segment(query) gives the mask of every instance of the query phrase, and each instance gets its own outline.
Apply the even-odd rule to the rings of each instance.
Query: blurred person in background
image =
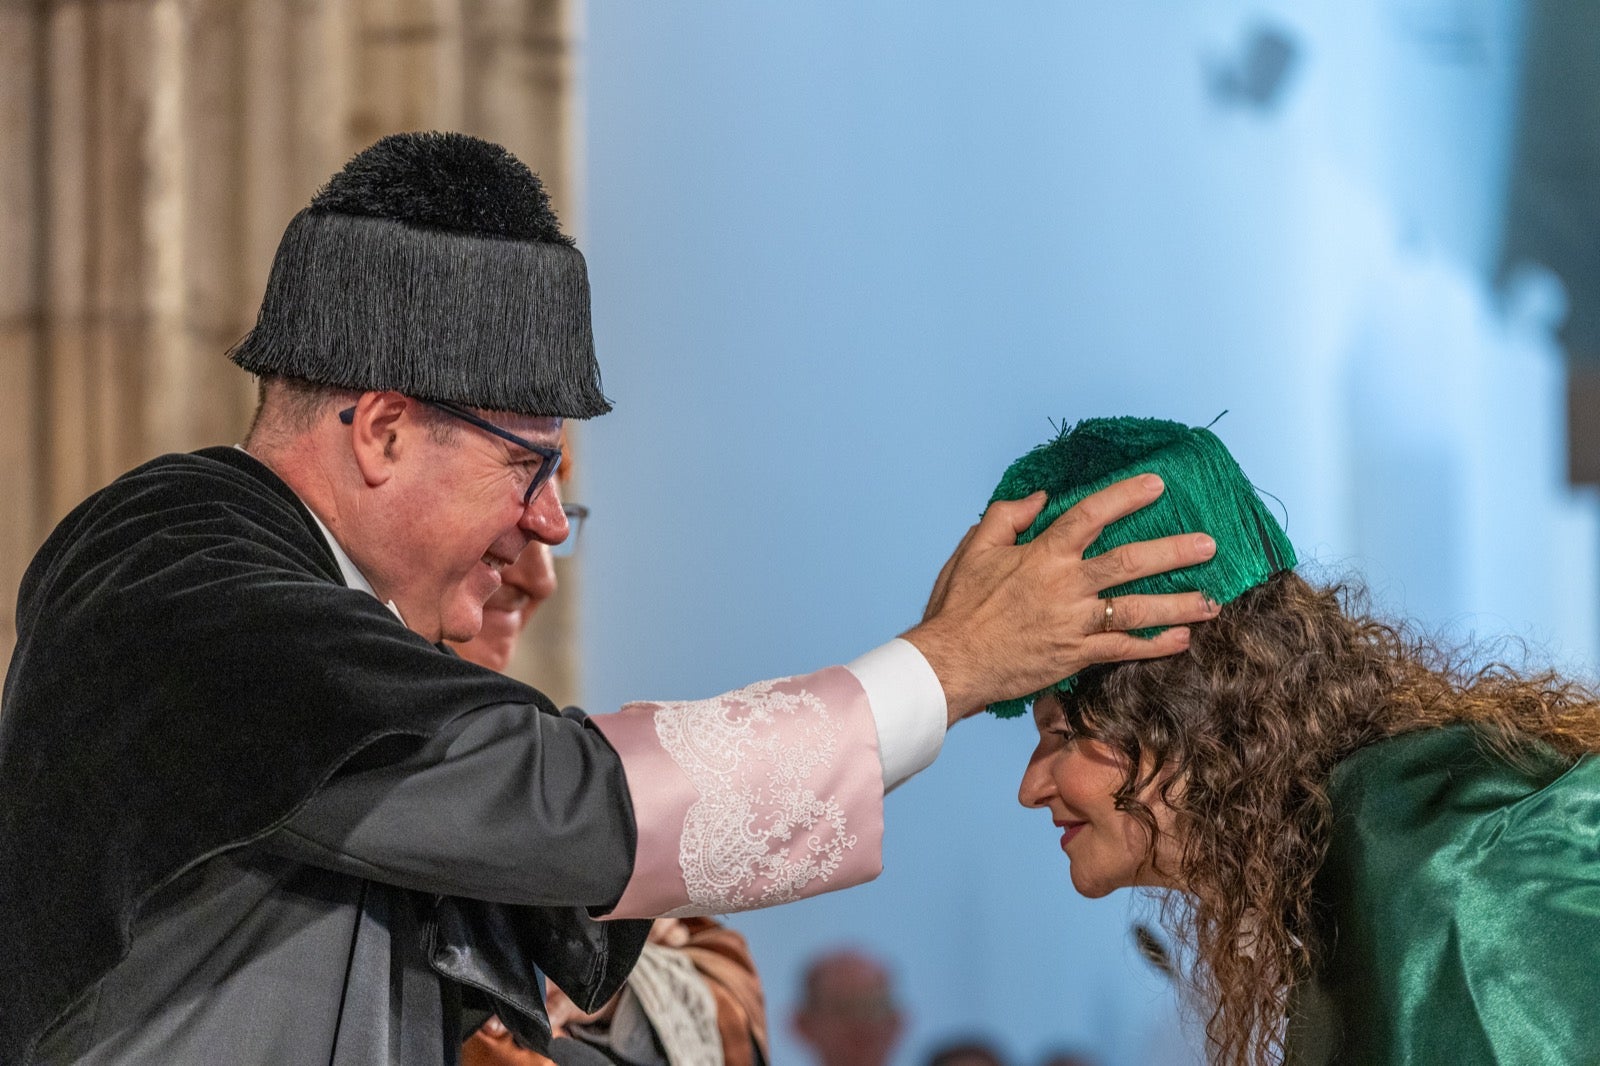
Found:
[[[791,1018],[792,1030],[811,1051],[818,1066],[887,1066],[902,1035],[906,1021],[894,994],[892,976],[887,966],[876,958],[852,947],[828,951],[813,958],[806,967],[802,979],[802,1000]]]
[[[465,642],[447,641],[463,659],[504,673],[516,651],[519,638],[542,602],[554,593],[557,583],[554,553],[549,545],[537,542],[527,545],[515,564],[503,570],[501,586],[483,604],[483,627],[477,636]],[[580,523],[587,515],[587,509],[577,505],[563,504],[563,510],[575,535]]]
[[[554,1036],[582,1042],[606,1061],[634,1066],[764,1066],[767,1055],[764,997],[746,942],[740,934],[708,918],[658,919],[652,925],[649,942],[623,990],[597,1012],[583,1013],[556,985],[547,985],[546,1002]],[[474,639],[450,644],[465,659],[502,672],[510,663],[520,638],[542,604],[556,592],[558,583],[551,547],[536,541],[503,573],[503,585],[484,605],[485,625]],[[490,1015],[462,1048],[462,1066],[547,1066],[551,1060],[521,1045],[500,1018]],[[572,555],[587,507],[563,502],[572,530],[561,554]],[[563,462],[552,489],[566,490],[575,470],[570,439],[562,434]],[[565,1047],[569,1059],[581,1057],[586,1051]]]
[[[504,673],[515,654],[518,641],[540,606],[556,592],[558,581],[551,545],[536,541],[527,545],[514,563],[502,573],[502,584],[483,605],[483,626],[472,640],[447,642],[463,659]],[[521,1045],[497,1015],[490,1015],[472,1034],[462,1049],[461,1066],[551,1066],[551,1060]],[[563,460],[551,489],[563,490],[569,485],[575,468],[568,435],[563,431],[561,442]],[[546,1006],[551,1016],[553,1036],[562,1035],[551,1001],[551,994],[547,987]],[[580,527],[570,522],[576,513],[567,509],[573,505],[562,504],[571,526],[567,543],[574,542]]]
[[[1046,1053],[1040,1060],[1040,1066],[1099,1066],[1098,1060],[1087,1052],[1077,1049],[1057,1049]],[[1170,1066],[1169,1063],[1162,1066]]]
[[[1222,1065],[1600,1063],[1594,992],[1600,964],[1600,701],[1593,690],[1555,674],[1487,665],[1370,614],[1340,589],[1315,586],[1297,574],[1294,548],[1224,445],[1210,431],[1146,419],[1097,419],[1080,423],[1012,464],[995,494],[1001,500],[1047,487],[1059,507],[1106,480],[1155,470],[1169,485],[1161,505],[1108,528],[1097,548],[1205,524],[1220,546],[1212,563],[1130,586],[1143,591],[1200,590],[1222,606],[1217,619],[1197,628],[1189,652],[1162,662],[1094,667],[1034,695],[1033,716],[1039,739],[1018,788],[1021,804],[1051,813],[1078,892],[1094,898],[1131,885],[1170,890],[1163,917],[1182,946],[1206,1010],[1209,1060]],[[1010,703],[993,708],[1005,717],[1023,709]]]
[[[447,644],[464,659],[498,672],[506,672],[515,654],[519,641],[541,605],[556,593],[558,585],[556,555],[569,556],[576,551],[583,525],[589,514],[587,506],[563,501],[576,469],[569,436],[564,431],[560,439],[562,460],[549,491],[555,492],[568,524],[569,533],[565,541],[555,546],[536,540],[529,543],[511,566],[502,571],[500,587],[483,603],[481,629],[468,640],[447,640]]]
[[[763,993],[747,945],[740,934],[708,918],[658,919],[652,925],[650,940],[622,990],[598,1011],[583,1012],[553,984],[546,988],[546,1002],[557,1049],[565,1062],[578,1066],[590,1063],[612,1066],[764,1066],[769,1062]],[[462,1066],[546,1066],[551,1061],[522,1045],[497,1017],[490,1016],[462,1047]]]
[[[986,1040],[968,1038],[941,1044],[927,1057],[926,1066],[1007,1066],[1007,1062],[997,1047]]]

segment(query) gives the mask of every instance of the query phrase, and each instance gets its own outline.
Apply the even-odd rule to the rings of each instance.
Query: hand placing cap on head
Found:
[[[1115,417],[1084,420],[1022,456],[1009,467],[990,500],[1017,500],[1043,490],[1049,498],[1033,524],[1017,536],[1017,544],[1029,543],[1063,513],[1089,495],[1127,478],[1150,472],[1162,477],[1166,490],[1152,503],[1109,524],[1084,553],[1085,558],[1095,557],[1120,546],[1185,533],[1207,532],[1216,542],[1216,555],[1201,563],[1137,579],[1103,591],[1110,621],[1115,618],[1115,598],[1134,594],[1200,592],[1221,606],[1276,573],[1295,567],[1296,557],[1291,543],[1221,440],[1209,430],[1158,419]],[[1031,697],[994,703],[989,709],[1001,718],[1022,715]],[[1074,678],[1068,676],[1044,691],[1070,692]],[[1154,636],[1160,627],[1132,631],[1139,636]]]

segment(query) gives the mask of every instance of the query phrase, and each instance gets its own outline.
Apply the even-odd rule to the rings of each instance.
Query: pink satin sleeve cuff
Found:
[[[769,906],[865,882],[881,872],[883,786],[876,728],[863,686],[846,667],[833,667],[805,677],[766,681],[704,701],[629,704],[616,713],[591,717],[622,758],[638,829],[635,866],[630,881],[609,918],[708,915]]]

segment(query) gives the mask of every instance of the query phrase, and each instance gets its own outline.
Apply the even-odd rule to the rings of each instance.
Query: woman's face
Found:
[[[1153,783],[1140,798],[1150,808],[1159,829],[1158,863],[1151,863],[1148,832],[1132,814],[1117,809],[1113,796],[1124,783],[1127,767],[1125,758],[1101,742],[1073,736],[1057,697],[1048,695],[1036,701],[1033,714],[1040,738],[1022,777],[1018,800],[1026,807],[1048,809],[1062,834],[1060,846],[1069,859],[1072,882],[1079,894],[1095,899],[1119,888],[1135,886],[1176,887],[1169,878],[1178,853],[1171,830],[1172,811],[1160,798],[1158,786]]]

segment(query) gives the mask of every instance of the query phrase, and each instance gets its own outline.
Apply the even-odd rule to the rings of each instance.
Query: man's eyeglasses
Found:
[[[556,472],[562,457],[561,449],[537,444],[504,429],[457,405],[441,401],[423,400],[427,405],[509,442],[538,457],[540,461],[534,470],[529,484],[523,496],[523,506],[527,507]],[[346,425],[352,425],[356,408],[352,406],[339,412],[339,419]]]
[[[551,557],[560,558],[570,557],[575,554],[580,533],[590,513],[589,507],[575,503],[565,503],[562,508],[568,522],[568,534],[565,540],[558,544],[550,546]]]

